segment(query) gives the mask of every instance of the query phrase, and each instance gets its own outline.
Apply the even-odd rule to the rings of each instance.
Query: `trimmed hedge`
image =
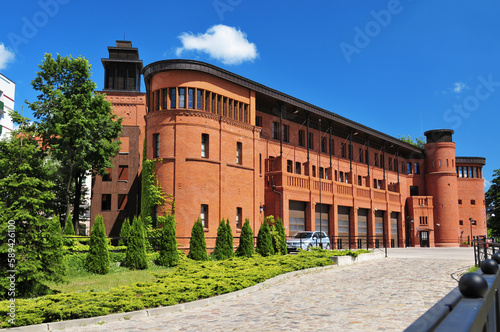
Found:
[[[320,266],[332,265],[330,251],[314,250],[310,252],[301,252],[297,255],[283,256],[279,255],[266,257],[256,256],[249,258],[234,258],[222,261],[195,261],[184,258],[173,272],[156,273],[157,281],[117,287],[101,292],[65,293],[40,297],[32,299],[16,299],[16,326],[31,325],[64,320],[93,317],[115,313],[132,311],[187,302],[235,291],[251,286],[283,273]],[[7,320],[8,306],[8,301],[1,301],[0,306],[0,327],[11,327]]]

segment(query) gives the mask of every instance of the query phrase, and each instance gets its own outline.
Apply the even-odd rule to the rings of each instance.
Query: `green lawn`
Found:
[[[73,276],[66,282],[57,284],[52,282],[48,282],[45,284],[55,291],[65,293],[73,292],[102,291],[107,290],[112,287],[124,286],[138,282],[151,282],[157,279],[153,273],[163,271],[168,271],[169,269],[154,265],[147,270],[131,270],[121,267],[112,267],[111,272],[105,275],[96,275],[88,273],[82,273],[82,275],[77,276]]]
[[[46,282],[45,284],[54,291],[63,293],[95,291],[104,291],[113,287],[129,285],[138,282],[152,282],[156,280],[154,273],[170,271],[172,269],[159,266],[154,264],[154,259],[155,255],[149,255],[149,268],[146,270],[131,270],[120,266],[119,262],[125,253],[110,253],[111,265],[109,274],[103,275],[98,275],[87,272],[83,267],[86,254],[75,254],[66,256],[66,262],[68,267],[67,272],[66,281],[62,283]]]

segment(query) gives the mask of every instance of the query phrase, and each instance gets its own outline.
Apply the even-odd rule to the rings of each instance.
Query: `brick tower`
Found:
[[[431,130],[424,133],[427,139],[425,146],[426,160],[426,180],[427,194],[433,196],[434,206],[434,217],[435,245],[450,247],[459,245],[459,233],[458,229],[459,221],[458,196],[457,189],[457,178],[455,161],[455,144],[452,140],[453,130],[445,129]]]

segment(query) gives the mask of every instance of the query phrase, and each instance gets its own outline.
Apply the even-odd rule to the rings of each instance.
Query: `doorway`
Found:
[[[428,231],[421,231],[420,234],[420,246],[423,247],[429,247],[429,236]]]

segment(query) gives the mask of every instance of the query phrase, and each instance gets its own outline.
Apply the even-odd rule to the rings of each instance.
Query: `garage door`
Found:
[[[391,226],[391,247],[397,247],[398,245],[398,226],[399,212],[391,212],[391,216],[390,220]]]
[[[329,234],[329,205],[325,204],[316,204],[315,213],[316,227],[315,231],[323,231],[327,234]]]
[[[338,228],[339,236],[349,236],[350,213],[350,207],[338,206]]]
[[[358,211],[358,236],[365,236],[367,235],[368,215],[368,209],[364,209],[360,208]]]
[[[305,211],[306,203],[298,201],[289,201],[289,235],[294,235],[296,232],[305,230],[306,215]]]

